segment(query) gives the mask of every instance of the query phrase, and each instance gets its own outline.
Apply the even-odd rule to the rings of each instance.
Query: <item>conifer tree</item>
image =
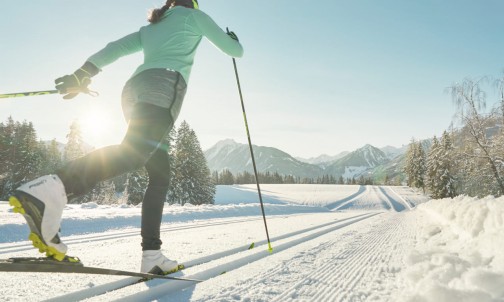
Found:
[[[5,124],[0,124],[0,159],[2,164],[0,166],[0,198],[6,198],[17,187],[28,180],[32,179],[40,175],[44,161],[44,150],[37,138],[36,132],[31,122],[15,122],[10,116]]]
[[[415,160],[417,155],[416,152],[416,142],[413,138],[412,140],[408,146],[408,148],[405,157],[405,161],[404,172],[406,173],[407,179],[407,185],[411,187],[413,187],[415,176]]]
[[[127,181],[127,185],[125,189],[129,204],[137,205],[142,202],[144,194],[148,184],[148,177],[146,172],[144,168],[128,173]]]
[[[59,168],[62,164],[62,155],[58,147],[58,144],[54,138],[47,147],[41,143],[41,148],[43,151],[44,156],[43,157],[43,162],[41,174],[45,175],[46,174],[52,173]]]
[[[224,185],[232,185],[236,183],[234,175],[227,169],[223,169],[219,175],[219,184]]]
[[[421,142],[418,142],[416,146],[416,153],[417,155],[415,163],[415,171],[414,186],[417,188],[421,188],[425,193],[425,184],[426,162],[426,156],[425,151]]]
[[[456,174],[455,168],[457,164],[456,161],[457,161],[454,155],[454,149],[452,141],[450,136],[448,132],[444,130],[441,140],[440,145],[442,152],[440,156],[441,165],[439,172],[439,178],[442,185],[441,190],[440,198],[450,197],[452,198],[457,195],[456,189],[457,185]]]
[[[0,192],[0,198],[5,199],[7,198],[9,193],[13,187],[12,180],[12,176],[13,166],[15,162],[15,157],[16,151],[14,146],[15,124],[14,120],[10,116],[5,124],[1,122],[0,127]]]
[[[221,183],[218,182],[220,181],[219,179],[219,175],[218,171],[213,171],[212,174],[212,179],[213,183],[217,185]]]
[[[441,198],[441,192],[443,184],[441,183],[441,179],[439,179],[440,170],[442,169],[441,165],[442,165],[440,157],[443,152],[442,148],[436,136],[434,136],[431,147],[428,153],[427,158],[426,180],[425,181],[427,189],[430,191],[432,197],[436,199]]]
[[[71,124],[69,133],[67,136],[67,143],[64,150],[64,161],[66,162],[74,160],[81,157],[85,154],[84,143],[82,137],[82,133],[79,122],[75,121]]]
[[[196,205],[214,203],[215,187],[212,181],[210,171],[196,135],[194,131],[189,126],[187,122],[183,121],[180,126],[177,132],[177,136],[175,146],[174,167],[176,188],[174,186],[174,194],[175,202],[181,204],[190,203]]]
[[[117,203],[118,199],[117,200],[115,186],[113,182],[109,180],[110,181],[104,181],[99,183],[97,186],[95,195],[96,194],[93,199],[99,204],[113,204]]]
[[[36,132],[31,122],[25,122],[21,123],[17,123],[14,138],[14,147],[16,155],[15,160],[12,166],[12,189],[17,187],[23,183],[36,177],[39,176],[38,174],[42,165],[42,158],[37,138]]]
[[[416,142],[413,139],[409,146],[406,154],[405,165],[404,169],[406,174],[408,178],[408,186],[412,187],[421,188],[425,191],[425,184],[426,162],[426,155],[423,146],[421,142]]]

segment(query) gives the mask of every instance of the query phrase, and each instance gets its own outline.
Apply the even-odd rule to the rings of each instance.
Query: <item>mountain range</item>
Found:
[[[291,175],[303,178],[313,178],[327,175],[331,175],[337,178],[357,178],[361,176],[371,177],[377,180],[383,180],[387,175],[391,179],[399,177],[402,173],[402,166],[407,145],[400,148],[388,146],[380,149],[368,144],[351,152],[344,152],[334,156],[324,155],[311,159],[295,158],[281,150],[271,147],[253,145],[253,149],[258,172],[277,172],[283,175]],[[253,168],[248,145],[238,143],[230,139],[219,142],[204,152],[210,171],[221,171],[226,169],[235,174],[245,171],[253,172]]]

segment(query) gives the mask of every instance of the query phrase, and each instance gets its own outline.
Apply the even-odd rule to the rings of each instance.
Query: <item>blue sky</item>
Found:
[[[368,143],[378,147],[389,145],[399,147],[414,138],[421,139],[439,135],[450,126],[455,109],[445,88],[467,77],[502,76],[504,65],[503,55],[504,1],[494,0],[474,1],[434,0],[416,1],[384,0],[296,2],[283,0],[258,1],[201,0],[200,7],[222,27],[227,27],[236,32],[245,48],[245,56],[237,61],[253,144],[279,148],[294,156],[310,157],[353,150]],[[162,5],[163,1],[103,0],[72,1],[64,0],[30,1],[29,5],[12,0],[4,0],[0,4],[4,17],[0,21],[0,33],[3,42],[0,48],[0,93],[52,89],[54,78],[73,72],[92,54],[110,42],[136,30],[145,24],[148,9]],[[10,114],[15,120],[33,122],[40,138],[64,141],[71,122],[77,118],[83,123],[85,139],[96,146],[120,143],[126,128],[120,106],[121,88],[143,58],[140,53],[122,59],[107,67],[93,79],[92,88],[100,93],[99,97],[80,96],[71,101],[63,101],[58,95],[0,100],[0,121],[5,121]],[[230,138],[247,143],[232,61],[205,40],[198,51],[183,108],[177,124],[185,119],[196,132],[203,148],[207,149],[221,139]],[[485,87],[489,93],[487,101],[490,107],[496,100],[490,87]]]

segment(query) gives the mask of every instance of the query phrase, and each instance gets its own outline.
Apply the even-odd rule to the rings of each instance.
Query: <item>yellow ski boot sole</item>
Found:
[[[66,254],[60,252],[53,247],[47,245],[40,237],[40,235],[32,231],[28,238],[32,243],[34,247],[38,249],[40,253],[45,253],[47,257],[53,258],[59,261],[64,261]],[[13,212],[21,214],[24,216],[32,230],[33,223],[29,221],[33,221],[31,217],[27,215],[25,210],[22,205],[22,203],[14,196],[9,197],[9,203],[13,208]]]
[[[13,211],[14,213],[18,213],[24,215],[25,213],[25,211],[20,202],[15,196],[11,196],[9,199],[9,204],[13,207]]]

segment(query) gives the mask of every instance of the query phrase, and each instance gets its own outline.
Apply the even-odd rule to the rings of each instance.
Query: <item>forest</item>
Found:
[[[86,145],[83,140],[79,122],[74,120],[69,130],[66,144],[61,144],[54,140],[48,142],[39,140],[32,122],[25,121],[21,122],[15,121],[10,116],[6,121],[0,124],[0,187],[0,200],[7,200],[9,196],[18,186],[39,176],[55,173],[63,165],[92,151]],[[163,143],[169,146],[167,153],[170,159],[170,187],[167,197],[167,202],[181,204],[190,203],[196,205],[214,203],[215,186],[195,132],[190,127],[188,123],[183,121],[178,129],[174,127]],[[70,199],[69,203],[95,202],[99,204],[140,204],[149,180],[146,171],[141,169],[98,183],[90,193]]]

